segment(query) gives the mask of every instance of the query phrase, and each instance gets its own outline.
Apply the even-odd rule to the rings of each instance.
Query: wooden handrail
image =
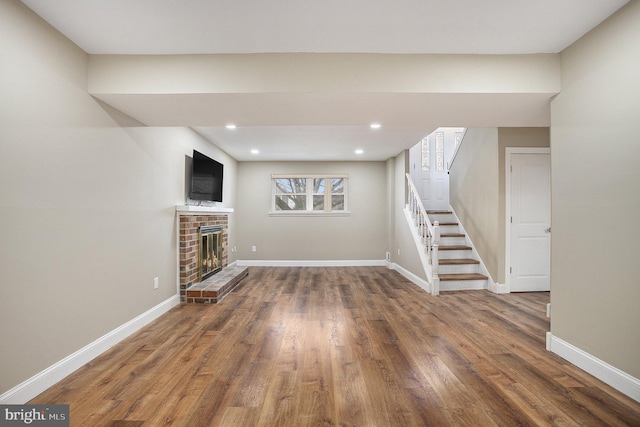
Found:
[[[424,207],[418,191],[413,182],[411,176],[407,172],[406,177],[408,185],[408,190],[409,200],[408,207],[414,220],[414,224],[417,228],[418,233],[422,244],[425,248],[431,271],[428,275],[431,283],[431,291],[432,295],[439,295],[439,277],[438,273],[439,267],[439,260],[438,256],[440,239],[440,226],[438,220],[432,224]]]

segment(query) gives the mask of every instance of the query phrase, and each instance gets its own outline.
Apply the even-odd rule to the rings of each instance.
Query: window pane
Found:
[[[325,190],[325,179],[323,178],[317,178],[315,179],[314,180],[314,194],[323,194]]]
[[[314,195],[313,198],[313,210],[324,210],[324,195]]]
[[[332,195],[331,199],[332,205],[332,210],[344,210],[344,195]]]
[[[462,137],[462,132],[455,132],[454,135],[454,140],[455,142],[454,147],[457,148],[461,141]]]
[[[281,195],[279,194],[275,196],[276,210],[282,210],[280,211],[289,210],[306,210],[306,195]]]
[[[276,193],[306,193],[306,178],[277,178],[276,181]]]
[[[430,147],[428,137],[424,137],[426,138],[423,138],[421,143],[422,147],[422,170],[425,171],[429,171],[430,169]]]
[[[332,192],[333,194],[340,193],[344,193],[344,179],[342,178],[332,178],[331,180]]]
[[[444,171],[444,132],[436,132],[435,148],[436,160],[436,171]]]

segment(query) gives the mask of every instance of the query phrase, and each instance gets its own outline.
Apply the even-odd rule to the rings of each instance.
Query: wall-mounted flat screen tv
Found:
[[[192,167],[190,191],[189,198],[193,200],[210,201],[222,202],[223,178],[223,164],[218,162],[199,152],[194,149],[192,160]]]

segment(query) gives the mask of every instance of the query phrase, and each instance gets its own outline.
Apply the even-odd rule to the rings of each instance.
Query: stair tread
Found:
[[[465,237],[465,234],[463,233],[441,233],[441,237]]]
[[[462,245],[440,245],[439,248],[439,250],[471,250],[472,248],[468,246]]]
[[[466,258],[462,258],[458,259],[439,259],[439,264],[442,265],[455,265],[474,264],[479,264],[479,261],[474,259]]]
[[[452,214],[452,211],[448,211],[432,210],[426,210],[427,214]]]
[[[459,273],[457,274],[440,274],[439,277],[441,281],[465,280],[486,280],[489,278],[484,275],[476,273]]]
[[[457,226],[460,224],[456,222],[439,222],[439,225],[442,226]]]

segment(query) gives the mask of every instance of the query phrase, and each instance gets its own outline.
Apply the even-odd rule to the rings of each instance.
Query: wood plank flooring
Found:
[[[545,334],[550,328],[545,313],[548,293],[497,295],[484,291],[448,292],[432,297],[394,271],[382,267],[298,268],[251,267],[248,277],[218,305],[180,305],[31,401],[30,403],[70,404],[71,426],[455,426],[640,426],[640,404],[634,401],[545,350]]]

